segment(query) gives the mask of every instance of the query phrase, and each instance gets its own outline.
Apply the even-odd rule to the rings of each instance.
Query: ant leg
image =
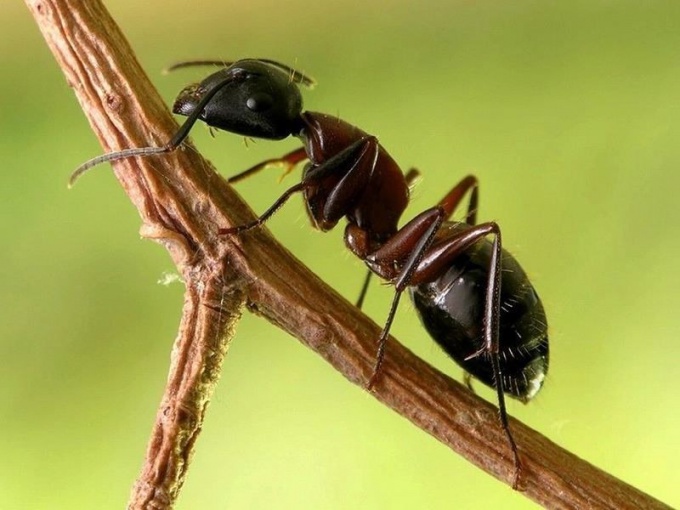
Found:
[[[358,309],[361,309],[367,293],[368,288],[372,275],[372,271],[368,270],[365,277],[359,296],[355,304]]]
[[[304,190],[305,184],[303,181],[288,189],[276,200],[274,204],[255,220],[252,222],[237,226],[236,227],[222,228],[218,230],[218,235],[231,235],[240,233],[258,227],[268,220],[279,208],[283,206],[288,199],[295,193]]]
[[[374,386],[384,359],[386,344],[397,307],[402,293],[410,284],[412,276],[418,268],[419,264],[432,242],[444,219],[445,213],[442,207],[435,207],[422,213],[412,220],[381,248],[366,258],[367,262],[372,269],[379,273],[387,274],[383,270],[389,271],[386,266],[393,265],[395,260],[394,254],[405,254],[406,259],[394,281],[395,293],[386,322],[379,338],[377,355],[373,371],[367,384],[368,391]]]
[[[231,184],[236,183],[257,173],[271,165],[284,165],[284,176],[291,171],[292,171],[295,166],[308,157],[304,148],[299,148],[278,158],[274,158],[263,161],[243,171],[228,178],[227,181]]]
[[[265,222],[294,194],[314,185],[328,175],[344,170],[345,175],[328,195],[324,209],[324,220],[332,224],[344,216],[348,203],[352,202],[363,191],[373,172],[378,152],[377,140],[373,137],[367,137],[356,142],[320,165],[310,168],[301,182],[289,188],[276,200],[274,204],[255,220],[249,223],[233,227],[219,229],[217,234],[224,235],[237,234],[260,226]],[[300,156],[295,152],[294,158]]]
[[[443,207],[446,212],[446,219],[450,218],[468,191],[471,190],[465,222],[469,225],[475,225],[477,212],[479,191],[478,190],[478,179],[473,175],[469,175],[464,178],[452,189],[447,194],[438,204]]]
[[[500,293],[501,257],[502,251],[500,230],[497,225],[492,230],[495,236],[493,247],[493,255],[490,263],[484,316],[485,332],[485,345],[466,359],[470,359],[485,353],[490,354],[495,383],[501,424],[513,452],[515,470],[512,485],[516,490],[519,480],[521,465],[516,444],[510,431],[503,389],[503,385],[499,354],[499,339]],[[478,200],[478,182],[475,176],[468,175],[455,186],[442,200],[440,204],[447,212],[448,219],[468,191],[472,189],[465,221],[470,225],[475,225]],[[473,391],[470,373],[465,373],[464,381],[468,388]],[[426,268],[422,266],[421,271],[426,273]],[[440,264],[445,265],[446,261],[442,259]],[[439,253],[434,255],[439,258]]]
[[[494,222],[488,222],[454,233],[445,241],[439,242],[422,257],[419,265],[408,284],[415,285],[431,280],[447,268],[450,262],[486,236],[493,235],[492,254],[488,269],[489,275],[485,297],[484,314],[484,345],[477,351],[466,358],[470,359],[485,354],[489,355],[494,376],[494,384],[497,396],[501,425],[509,443],[513,454],[515,470],[512,485],[516,489],[518,485],[521,466],[517,447],[510,430],[503,388],[503,379],[500,361],[499,328],[501,288],[502,237],[500,227]]]
[[[514,459],[514,471],[512,483],[512,488],[516,490],[518,486],[521,469],[521,463],[516,444],[510,430],[503,389],[503,381],[500,363],[499,328],[501,283],[501,266],[502,250],[501,231],[497,224],[493,223],[495,236],[492,255],[489,267],[489,278],[487,287],[484,320],[485,326],[485,347],[491,358],[495,381],[495,385],[499,406],[499,413],[501,424],[510,445]]]

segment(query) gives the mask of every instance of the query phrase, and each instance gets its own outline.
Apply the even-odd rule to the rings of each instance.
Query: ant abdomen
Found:
[[[445,272],[434,280],[410,288],[410,294],[423,325],[442,349],[474,378],[491,387],[495,387],[493,366],[488,353],[476,356],[484,346],[484,311],[490,260],[492,253],[492,244],[484,239],[454,260]],[[502,250],[499,328],[499,359],[503,393],[526,403],[535,396],[542,386],[548,369],[549,353],[546,316],[541,302],[523,269],[511,254]]]

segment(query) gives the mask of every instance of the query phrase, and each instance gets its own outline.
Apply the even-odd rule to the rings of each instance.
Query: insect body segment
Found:
[[[409,289],[414,304],[424,326],[430,334],[454,360],[480,381],[491,387],[495,387],[495,379],[491,365],[487,356],[471,356],[483,348],[483,331],[484,295],[492,244],[484,240],[457,258],[436,280],[414,286]],[[545,314],[541,302],[523,270],[510,253],[502,251],[499,327],[499,356],[502,367],[503,392],[524,402],[531,400],[542,387],[548,367],[548,343]],[[441,230],[453,230],[460,228],[460,224],[448,223]]]
[[[215,92],[214,97],[198,111],[200,120],[212,127],[238,133],[242,135],[276,140],[285,138],[293,133],[296,128],[302,108],[302,98],[298,87],[280,70],[257,60],[242,60],[209,76],[200,83],[187,86],[179,95],[173,106],[174,113],[189,116],[194,112],[205,95],[210,92]]]

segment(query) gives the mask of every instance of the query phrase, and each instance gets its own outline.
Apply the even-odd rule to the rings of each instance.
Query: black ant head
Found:
[[[245,136],[277,140],[285,138],[297,130],[298,120],[302,111],[302,99],[297,83],[301,83],[310,86],[314,83],[310,79],[288,67],[273,61],[254,59],[245,59],[233,63],[228,67],[209,76],[199,83],[188,86],[178,96],[173,107],[173,113],[189,116],[195,111],[207,94],[212,92],[214,96],[203,107],[198,118],[210,126]]]
[[[174,112],[188,117],[172,138],[164,146],[131,148],[108,153],[91,159],[80,165],[73,173],[69,181],[69,188],[86,171],[104,162],[111,162],[133,157],[143,157],[172,152],[182,145],[196,121],[201,120],[210,126],[245,136],[279,140],[299,131],[301,124],[302,99],[297,84],[301,84],[311,88],[315,85],[314,80],[283,64],[267,59],[245,59],[235,62],[208,60],[182,62],[171,66],[168,71],[180,68],[205,65],[220,65],[223,69],[209,76],[201,82],[187,87],[180,93],[173,107]]]

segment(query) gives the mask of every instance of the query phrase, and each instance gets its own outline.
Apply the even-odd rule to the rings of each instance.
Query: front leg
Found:
[[[220,235],[236,234],[259,227],[265,222],[296,192],[305,192],[309,207],[317,227],[323,230],[329,230],[347,213],[352,204],[360,198],[374,171],[379,146],[375,137],[367,137],[359,140],[320,165],[310,166],[305,172],[301,182],[287,189],[265,212],[252,222],[234,227],[218,229]],[[234,182],[260,171],[270,162],[292,164],[307,158],[303,149],[298,149],[280,159],[268,160],[233,177],[229,182]],[[326,189],[328,181],[338,176],[342,176],[330,189]],[[323,204],[319,209],[317,203]],[[315,195],[319,198],[314,201]]]
[[[228,178],[227,182],[233,184],[245,179],[259,172],[267,167],[276,165],[284,167],[284,176],[292,171],[294,167],[307,158],[307,154],[305,148],[299,148],[278,158],[274,158],[263,161],[243,171]]]

